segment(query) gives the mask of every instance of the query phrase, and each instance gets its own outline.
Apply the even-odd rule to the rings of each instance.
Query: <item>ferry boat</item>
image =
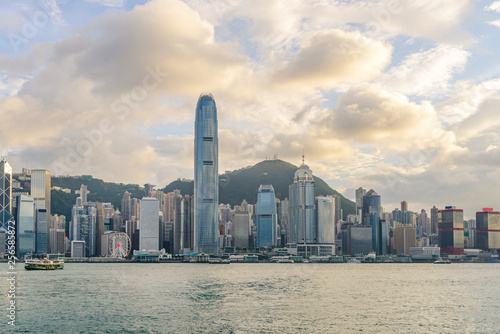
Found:
[[[209,260],[209,264],[230,264],[230,260],[228,259],[214,258],[216,259],[211,259]]]
[[[358,259],[354,257],[349,258],[346,262],[347,263],[360,263],[362,262]]]
[[[433,263],[435,264],[449,264],[451,263],[450,260],[444,260],[441,258],[440,258]]]
[[[290,259],[282,259],[278,261],[276,262],[278,263],[294,263],[294,260]]]
[[[44,258],[40,259],[36,258],[26,258],[25,261],[25,269],[28,270],[53,270],[64,269],[64,261],[63,259],[59,259],[53,258],[55,259]]]

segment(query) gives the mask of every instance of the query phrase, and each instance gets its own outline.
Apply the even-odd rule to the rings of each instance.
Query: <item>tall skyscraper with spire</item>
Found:
[[[317,243],[317,236],[315,202],[315,183],[311,169],[304,163],[304,155],[303,157],[303,163],[295,173],[294,178],[294,183],[289,186],[290,238],[290,242],[295,243]]]
[[[218,171],[218,137],[217,110],[215,100],[211,94],[202,94],[199,98],[196,109],[195,126],[194,161],[194,227],[195,231],[194,240],[195,251],[201,253],[218,254],[218,204],[219,194]]]
[[[0,162],[0,229],[2,233],[6,233],[9,229],[9,220],[11,220],[13,216],[12,207],[12,169],[8,162],[7,162],[6,158],[2,158]],[[5,239],[5,244],[0,246],[0,252],[4,252],[6,248],[7,244],[6,245],[7,239]]]

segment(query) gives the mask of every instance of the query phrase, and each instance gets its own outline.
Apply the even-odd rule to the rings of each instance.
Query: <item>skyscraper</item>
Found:
[[[355,190],[356,206],[356,216],[358,216],[358,222],[359,224],[362,220],[361,214],[363,203],[363,195],[364,197],[366,193],[366,189],[364,189],[361,187]]]
[[[37,234],[36,240],[37,244],[36,248],[38,253],[40,253],[42,248],[46,250],[43,252],[48,252],[50,224],[51,220],[51,214],[50,210],[51,206],[51,172],[44,169],[35,169],[31,171],[31,196],[34,202],[36,234]],[[44,220],[47,225],[44,229],[38,221],[39,218]],[[47,240],[44,244],[41,239],[44,235]],[[38,214],[38,210],[46,210],[42,213]],[[37,245],[45,245],[40,247]]]
[[[248,211],[235,211],[233,215],[232,223],[231,228],[231,234],[233,238],[233,246],[236,248],[249,248],[250,226],[250,217]]]
[[[435,206],[434,205],[432,209],[431,207],[431,233],[433,234],[437,234],[438,232],[438,208]]]
[[[387,227],[386,222],[381,220],[381,215],[382,211],[381,204],[381,199],[379,195],[372,189],[370,189],[363,198],[363,210],[362,208],[363,224],[366,226],[372,226],[372,238],[373,250],[379,255],[385,255],[387,252]]]
[[[438,225],[439,231],[439,245],[441,248],[441,254],[460,255],[464,255],[464,230],[463,209],[457,209],[452,206],[448,206],[443,210],[439,210],[438,213],[441,214],[442,220]]]
[[[291,243],[316,243],[317,239],[317,235],[315,211],[315,183],[311,169],[303,163],[295,173],[294,179],[294,183],[289,186],[290,240]]]
[[[260,185],[258,190],[256,210],[257,232],[257,247],[271,247],[276,245],[277,241],[277,225],[276,202],[274,189],[272,185]]]
[[[407,211],[408,211],[408,202],[406,201],[402,201],[401,204],[401,210],[402,212]]]
[[[4,157],[0,162],[0,230],[6,232],[8,231],[9,221],[12,217],[12,168]],[[0,252],[4,253],[6,246],[7,237],[4,243],[3,241],[3,246],[1,246]]]
[[[476,215],[476,247],[480,249],[487,250],[500,249],[500,212],[495,211],[491,208],[483,208],[483,211],[477,212]]]
[[[34,200],[35,210],[40,209],[46,209],[48,219],[50,217],[51,197],[51,172],[44,169],[35,169],[31,171],[31,196]]]
[[[159,250],[159,237],[160,233],[159,228],[159,201],[155,198],[149,197],[145,197],[140,200],[139,237],[139,250]]]
[[[35,253],[35,237],[34,214],[34,205],[33,200],[31,197],[21,194],[17,196],[17,228],[16,234],[17,256],[21,260],[25,254]]]
[[[194,236],[195,250],[200,253],[218,254],[218,205],[219,193],[218,170],[218,141],[217,108],[212,94],[204,95],[200,95],[197,105],[195,121],[194,168],[195,173],[194,180],[194,220],[195,232]]]
[[[335,243],[335,224],[336,226],[335,217],[335,201],[333,197],[325,197],[319,196],[316,197],[317,217],[317,239],[318,243],[323,244],[331,244]]]

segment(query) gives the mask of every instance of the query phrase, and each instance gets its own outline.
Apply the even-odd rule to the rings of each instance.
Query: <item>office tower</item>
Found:
[[[181,242],[182,238],[182,224],[183,226],[182,217],[182,210],[181,206],[182,202],[182,196],[179,195],[174,199],[173,204],[170,209],[171,209],[171,214],[173,221],[173,244],[172,246],[174,254],[180,254],[181,252],[182,246]]]
[[[344,255],[353,255],[362,254],[366,255],[372,251],[372,226],[356,225],[347,225],[346,230],[342,231],[342,249]]]
[[[316,242],[317,238],[315,210],[315,183],[312,172],[307,165],[303,163],[295,173],[294,178],[294,183],[289,186],[289,208],[290,230],[290,243],[312,243]]]
[[[321,244],[335,244],[335,199],[332,197],[323,197],[319,196],[321,197],[316,197],[317,219],[317,242]]]
[[[438,225],[439,239],[439,247],[441,247],[441,254],[458,255],[464,255],[464,230],[463,209],[457,209],[453,206],[448,206],[443,210],[439,210],[438,213],[441,214],[441,221]]]
[[[51,195],[51,174],[49,171],[42,169],[35,169],[31,171],[31,196],[34,200],[35,210],[40,209],[45,209],[48,217],[50,217]]]
[[[276,203],[276,199],[274,189],[272,185],[260,185],[258,191],[256,209],[257,243],[257,247],[271,247],[277,245],[277,224]]]
[[[413,226],[409,225],[399,225],[393,230],[394,247],[395,253],[399,255],[401,254],[409,256],[410,254],[410,247],[416,247],[416,230]]]
[[[219,192],[218,169],[218,139],[217,110],[215,102],[211,94],[207,95],[202,94],[199,98],[196,109],[195,130],[195,144],[194,151],[195,155],[194,168],[195,172],[194,183],[194,208],[195,230],[195,251],[201,253],[214,254],[218,254],[218,206]]]
[[[401,204],[401,210],[402,212],[407,211],[408,211],[408,205],[407,201],[402,201]]]
[[[343,213],[341,203],[341,196],[337,194],[333,194],[335,195],[331,195],[334,199],[335,210],[335,214],[334,219],[336,224],[339,220],[343,220]]]
[[[12,168],[4,157],[0,162],[0,230],[6,233],[9,229],[9,221],[13,219],[12,204]],[[8,247],[7,242],[7,237],[0,245],[0,252],[4,253]],[[10,227],[14,227],[12,223]]]
[[[182,237],[181,246],[185,249],[191,251],[194,249],[194,196],[184,196],[181,203],[182,219]]]
[[[250,226],[250,214],[246,211],[235,211],[233,215],[232,223],[230,232],[232,236],[233,240],[233,247],[238,248],[249,248]]]
[[[476,212],[476,247],[480,249],[487,250],[496,250],[500,249],[500,212],[493,211],[493,208],[483,208],[483,210],[479,212]]]
[[[50,230],[50,249],[51,253],[58,254],[65,254],[65,233],[64,229],[62,229],[54,228]]]
[[[438,234],[438,208],[435,206],[434,205],[432,209],[431,207],[431,228],[432,234]]]
[[[83,256],[96,256],[97,230],[97,212],[96,205],[93,203],[82,204],[82,197],[78,197],[72,211],[72,220],[70,226],[70,241],[84,241],[84,243],[77,243],[78,251],[83,244]]]
[[[385,222],[381,220],[382,209],[381,206],[381,199],[379,195],[372,189],[370,189],[363,198],[363,207],[362,211],[363,221],[363,225],[372,227],[372,246],[374,251],[379,255],[383,255],[387,253],[387,226]]]
[[[82,198],[82,204],[86,204],[88,202],[87,197],[87,196],[89,192],[87,189],[87,186],[83,184],[81,184],[80,190],[75,191],[75,193],[81,195],[78,197]]]
[[[173,211],[174,226],[173,224],[173,249],[175,254],[190,252],[194,249],[194,207],[193,196],[182,196],[178,195],[174,202]]]
[[[140,200],[140,207],[139,230],[139,250],[159,250],[159,203],[157,199],[152,197],[145,197]]]
[[[359,224],[362,220],[361,215],[363,203],[363,196],[367,195],[366,194],[366,189],[364,189],[361,187],[355,190],[356,208],[356,215],[358,218],[358,222]]]
[[[114,209],[112,203],[105,203],[97,202],[96,207],[97,211],[96,212],[97,217],[96,226],[96,237],[98,242],[96,244],[96,255],[102,255],[101,245],[100,241],[104,232],[113,230],[113,221]]]
[[[48,253],[48,235],[47,237],[48,231],[48,217],[46,209],[36,209],[35,212],[35,253],[40,255]]]
[[[369,219],[371,214],[376,214],[380,219],[382,210],[381,207],[381,199],[379,195],[371,188],[363,197],[362,218],[363,216],[363,225],[369,225]]]
[[[44,214],[40,215],[41,218],[46,220],[45,221],[47,225],[44,230],[38,222],[34,222],[38,230],[43,230],[47,239],[45,243],[45,252],[48,252],[49,240],[49,235],[48,233],[50,228],[51,216],[50,212],[51,204],[51,173],[44,169],[35,169],[31,171],[31,196],[34,200],[35,214],[35,220],[39,216],[36,214],[37,210],[42,209],[46,210]],[[37,236],[37,242],[39,240]]]
[[[131,194],[127,191],[125,191],[121,201],[121,213],[123,221],[125,221],[130,220],[132,215],[131,212]]]
[[[32,198],[25,195],[21,194],[17,196],[17,215],[16,234],[17,256],[21,260],[25,254],[35,253],[35,230],[34,223],[35,219],[34,214],[34,203]]]

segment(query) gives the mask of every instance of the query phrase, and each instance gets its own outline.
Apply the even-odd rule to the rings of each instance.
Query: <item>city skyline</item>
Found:
[[[412,211],[455,205],[469,217],[484,207],[499,208],[500,173],[497,168],[500,152],[495,111],[499,107],[500,68],[496,63],[499,48],[496,42],[500,17],[500,1],[462,1],[410,3],[364,1],[326,5],[273,2],[253,7],[243,2],[155,1],[110,1],[109,7],[91,2],[55,1],[48,5],[19,2],[1,5],[3,39],[0,43],[0,113],[12,122],[0,135],[1,148],[16,172],[23,167],[48,169],[53,174],[90,174],[108,181],[165,184],[178,178],[193,178],[193,108],[201,91],[212,91],[219,106],[220,171],[238,169],[276,155],[297,165],[304,150],[311,169],[351,201],[356,188],[376,189],[386,210],[391,211],[405,199]]]

